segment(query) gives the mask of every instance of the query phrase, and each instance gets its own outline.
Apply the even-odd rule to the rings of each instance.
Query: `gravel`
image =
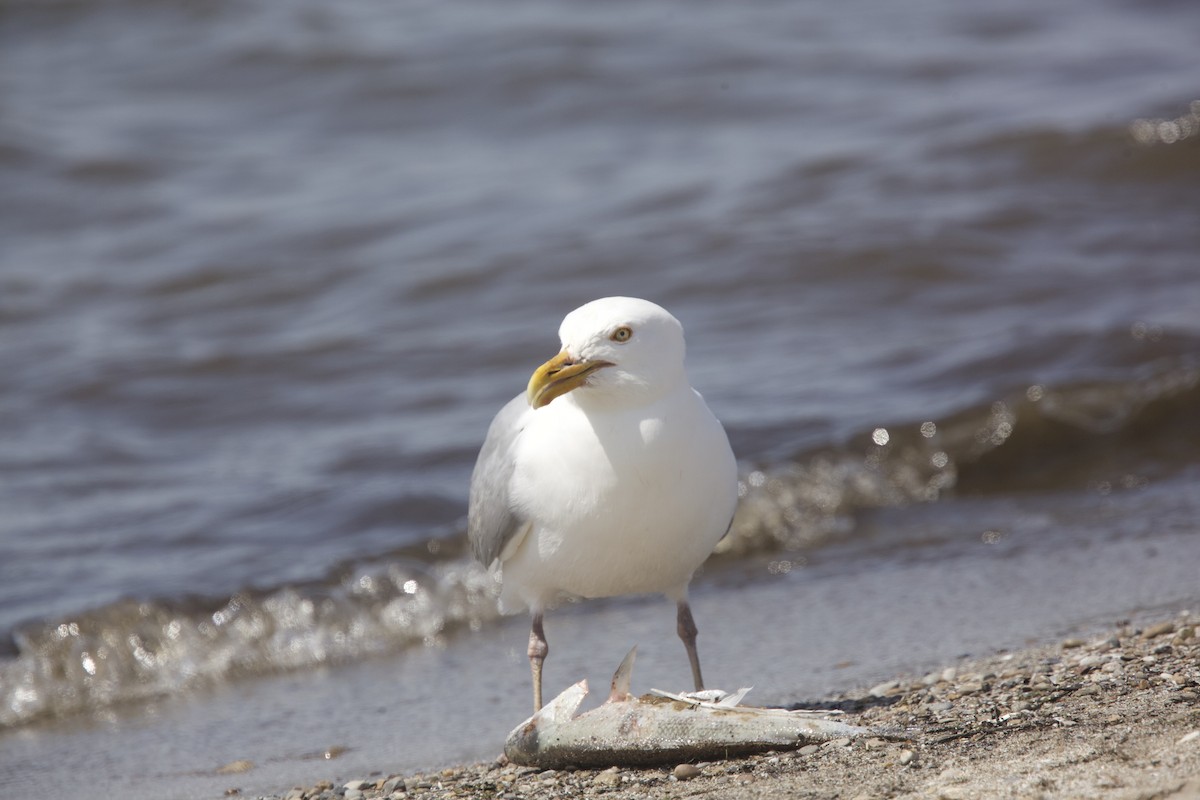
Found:
[[[1140,627],[1121,622],[1091,638],[1070,638],[1057,644],[961,662],[921,676],[899,678],[824,700],[822,706],[844,710],[846,722],[874,727],[889,734],[888,739],[848,740],[740,759],[656,769],[544,770],[516,767],[503,759],[420,774],[322,782],[259,800],[419,800],[451,798],[484,798],[499,800],[547,800],[564,796],[621,800],[626,798],[716,796],[724,798],[790,797],[953,798],[963,797],[1046,798],[1100,797],[1133,800],[1200,798],[1200,646],[1194,618],[1186,614]]]

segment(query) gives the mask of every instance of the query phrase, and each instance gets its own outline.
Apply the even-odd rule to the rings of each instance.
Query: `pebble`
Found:
[[[940,781],[946,784],[958,784],[965,783],[970,780],[971,774],[962,768],[951,767],[942,771],[938,777]]]
[[[407,791],[404,778],[401,776],[395,776],[385,781],[382,786],[382,792],[386,795],[390,795],[397,791]]]
[[[901,693],[901,689],[899,681],[893,680],[876,685],[869,690],[869,694],[874,697],[886,697]]]
[[[899,757],[899,763],[903,766],[907,766],[913,763],[916,754],[913,751],[905,749],[900,752]]]
[[[593,779],[593,783],[600,786],[615,786],[619,784],[621,779],[620,770],[616,767],[612,767],[597,774]]]
[[[701,775],[701,770],[695,765],[687,763],[681,763],[675,767],[672,773],[673,777],[680,781],[693,779]]]
[[[1175,632],[1175,627],[1174,623],[1170,621],[1155,624],[1144,630],[1143,634],[1143,638],[1150,639]]]
[[[851,738],[843,737],[825,742],[822,746],[825,749],[833,749],[851,746],[852,742]]]
[[[364,793],[357,789],[347,789],[343,796],[344,800],[362,800]]]
[[[368,782],[363,780],[351,780],[344,784],[343,788],[348,791],[361,791],[365,786],[366,788]]]
[[[1177,743],[1181,745],[1200,739],[1200,730],[1193,730],[1179,739]]]
[[[799,749],[798,754],[802,756],[810,756],[820,752],[821,746],[814,744],[810,744]]]

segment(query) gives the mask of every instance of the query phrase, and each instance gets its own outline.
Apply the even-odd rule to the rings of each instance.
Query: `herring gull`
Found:
[[[534,371],[527,390],[504,406],[492,421],[473,472],[470,489],[468,532],[473,555],[501,577],[500,609],[507,614],[527,609],[533,614],[528,651],[531,666],[535,710],[542,708],[541,668],[549,650],[543,630],[543,612],[563,596],[593,598],[642,593],[661,593],[677,604],[677,631],[686,648],[696,689],[704,688],[695,640],[697,629],[688,602],[688,587],[694,573],[729,528],[737,501],[736,463],[724,429],[689,382],[684,367],[685,345],[682,325],[662,307],[639,298],[609,297],[588,303],[567,315],[560,326],[561,352]]]

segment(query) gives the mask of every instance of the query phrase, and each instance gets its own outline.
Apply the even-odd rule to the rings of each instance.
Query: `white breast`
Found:
[[[516,469],[510,489],[516,505],[533,522],[527,536],[503,563],[502,607],[507,611],[550,605],[559,594],[599,597],[658,591],[681,599],[693,574],[725,532],[736,504],[736,465],[724,431],[697,393],[687,386],[641,409],[585,412],[567,395],[533,414],[516,447]]]

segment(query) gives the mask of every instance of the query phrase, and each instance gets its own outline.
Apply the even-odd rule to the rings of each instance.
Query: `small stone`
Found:
[[[819,752],[821,748],[819,745],[814,744],[810,744],[800,748],[797,752],[800,756],[810,756]]]
[[[1150,639],[1175,632],[1175,626],[1173,622],[1167,621],[1151,626],[1143,631],[1143,638]]]
[[[1105,659],[1098,655],[1089,655],[1079,659],[1078,666],[1082,672],[1097,668],[1103,663]]]
[[[382,786],[382,792],[386,795],[390,795],[397,791],[407,791],[404,778],[401,776],[394,776],[385,781]]]
[[[362,800],[364,793],[357,789],[346,789],[343,796],[344,800]]]
[[[968,782],[972,776],[965,769],[953,767],[949,767],[941,772],[938,776],[940,781],[946,784],[963,784]]]
[[[685,763],[681,763],[675,767],[672,773],[673,777],[680,781],[693,779],[701,775],[701,770],[693,764]]]
[[[900,752],[899,757],[899,763],[903,766],[907,766],[913,763],[916,754],[911,750],[905,749]]]
[[[620,783],[621,777],[619,768],[612,767],[597,774],[593,779],[593,783],[600,786],[616,786]]]
[[[306,792],[300,788],[294,788],[285,795],[285,800],[304,800]]]
[[[1082,647],[1085,643],[1082,639],[1076,638],[1068,638],[1062,642],[1062,647],[1065,649],[1072,649]]]
[[[955,667],[948,667],[941,671],[941,681],[949,683],[954,681],[956,679],[958,672]]]
[[[342,786],[348,791],[360,791],[367,785],[367,781],[361,780],[350,780]]]
[[[825,749],[833,749],[845,747],[849,747],[852,743],[851,739],[847,737],[842,737],[825,742],[822,746]]]
[[[901,693],[901,689],[898,681],[893,680],[878,684],[869,690],[869,694],[873,697],[886,697]]]
[[[1182,737],[1178,740],[1177,744],[1181,745],[1200,739],[1200,730],[1193,730]]]
[[[239,788],[229,788],[224,791],[224,796],[228,797],[240,795],[241,791]]]
[[[1175,637],[1178,641],[1184,642],[1193,639],[1196,635],[1195,628],[1191,625],[1180,628]]]

